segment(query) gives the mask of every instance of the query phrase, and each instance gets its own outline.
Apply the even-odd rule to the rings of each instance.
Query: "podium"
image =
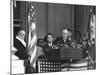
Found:
[[[48,49],[48,52],[46,54],[47,59],[52,61],[56,61],[60,60],[60,49]]]
[[[81,59],[82,57],[82,48],[71,48],[61,47],[60,50],[60,57],[63,61],[64,58],[65,60],[68,59]]]
[[[81,70],[87,70],[89,66],[88,67],[88,63],[89,65],[88,60],[90,63],[89,59],[86,59],[82,58],[83,54],[81,53],[83,52],[82,48],[70,48],[62,47],[58,50],[53,49],[49,52],[51,52],[50,58],[51,56],[50,60],[48,59],[49,60],[45,59],[41,59],[37,60],[38,64],[38,71],[39,73],[50,72],[54,72],[65,71],[66,69],[66,71]]]
[[[73,59],[81,59],[83,55],[83,51],[82,48],[75,48],[67,47],[69,48],[63,47],[59,48],[61,49],[50,49],[49,51],[49,48],[47,53],[46,51],[46,55],[49,60],[60,60]]]

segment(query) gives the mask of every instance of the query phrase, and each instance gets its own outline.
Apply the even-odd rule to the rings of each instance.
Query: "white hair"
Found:
[[[25,34],[25,31],[24,30],[20,30],[18,33],[18,35]]]
[[[67,29],[63,29],[62,33],[63,32],[64,33],[68,33],[69,31]]]

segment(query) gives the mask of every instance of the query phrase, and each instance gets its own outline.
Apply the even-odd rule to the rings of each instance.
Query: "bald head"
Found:
[[[68,36],[69,31],[66,29],[65,28],[62,32],[63,38],[67,38]]]
[[[65,29],[61,32],[64,33],[68,33],[68,31],[69,30]]]
[[[25,31],[24,30],[20,30],[19,33],[20,34],[25,34]]]

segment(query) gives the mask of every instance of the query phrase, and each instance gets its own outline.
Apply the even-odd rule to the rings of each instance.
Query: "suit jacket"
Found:
[[[52,45],[55,43],[52,43],[51,47],[47,41],[43,47],[42,46],[43,50],[43,51],[47,59],[52,59],[52,49],[53,51]]]
[[[66,45],[70,45],[71,43],[71,41],[67,39],[66,40],[65,42],[63,39],[63,37],[57,37],[56,41],[55,39],[55,44],[59,46]]]
[[[45,45],[43,47],[44,52],[46,55],[48,51],[49,52],[52,48],[53,47],[48,44],[50,43],[45,43]],[[52,44],[53,46],[53,43]]]
[[[21,43],[22,42],[17,39],[15,39],[14,44],[14,46],[17,50],[18,51],[14,54],[20,58],[18,59],[23,59],[21,60],[25,59],[29,59],[28,58],[27,50],[26,47]]]

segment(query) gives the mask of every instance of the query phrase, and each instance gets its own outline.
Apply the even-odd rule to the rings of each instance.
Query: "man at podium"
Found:
[[[57,46],[61,47],[62,46],[67,46],[65,47],[70,46],[71,42],[71,39],[69,35],[69,31],[66,29],[65,28],[62,32],[62,36],[61,37],[57,37],[56,41],[55,42]]]
[[[55,45],[53,35],[50,33],[48,33],[45,37],[45,43],[43,47],[43,49],[44,53],[47,58],[48,59],[52,59],[53,58],[54,59],[55,54],[54,54],[57,48]]]

